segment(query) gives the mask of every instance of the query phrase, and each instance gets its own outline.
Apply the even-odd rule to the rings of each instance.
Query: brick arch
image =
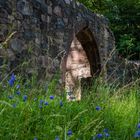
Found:
[[[69,47],[67,51],[67,54],[62,61],[62,75],[65,84],[66,92],[73,94],[71,95],[72,97],[67,96],[68,100],[70,98],[75,98],[76,100],[80,100],[81,96],[81,84],[80,82],[82,78],[86,79],[90,77],[94,77],[94,76],[99,74],[101,70],[100,59],[97,43],[96,42],[94,36],[89,28],[87,26],[83,28],[73,36],[73,41],[72,39],[71,44]]]

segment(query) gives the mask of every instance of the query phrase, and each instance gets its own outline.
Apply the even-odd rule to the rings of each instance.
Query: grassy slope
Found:
[[[67,102],[65,98],[61,92],[57,90],[56,82],[50,82],[47,89],[43,84],[39,86],[35,79],[28,81],[24,85],[20,77],[16,77],[16,80],[14,84],[14,87],[10,87],[7,83],[3,87],[1,84],[0,91],[0,140],[32,140],[36,137],[40,140],[55,140],[56,136],[59,136],[60,140],[92,140],[97,134],[102,133],[104,137],[101,139],[118,140],[131,140],[136,139],[134,137],[140,117],[139,111],[140,109],[139,96],[140,92],[135,84],[135,86],[120,90],[121,89],[112,88],[103,84],[95,84],[90,90],[86,89],[84,92],[83,98],[81,102]],[[109,137],[105,137],[105,133],[103,132],[106,128],[108,129]],[[67,131],[71,129],[73,133],[71,136],[67,136]],[[27,99],[24,103],[23,98],[24,95],[27,95]],[[53,100],[50,99],[50,95],[55,95]],[[95,110],[98,105],[100,108],[99,110]],[[21,91],[18,96],[17,91]],[[48,105],[43,104],[48,101]],[[20,85],[19,89],[15,86]],[[8,97],[12,95],[11,99]]]

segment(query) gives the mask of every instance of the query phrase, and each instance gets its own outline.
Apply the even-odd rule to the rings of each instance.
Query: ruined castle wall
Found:
[[[114,37],[108,26],[108,20],[102,16],[91,12],[86,7],[79,3],[75,3],[71,0],[9,0],[0,0],[0,42],[3,43],[6,49],[0,48],[0,65],[4,64],[4,58],[8,59],[7,68],[6,70],[9,71],[12,69],[16,69],[19,63],[28,62],[28,67],[25,65],[21,65],[26,68],[24,72],[31,73],[35,71],[40,72],[40,71],[44,72],[48,75],[56,73],[60,67],[60,64],[63,57],[68,54],[68,52],[74,37],[78,32],[84,28],[88,28],[92,33],[98,48],[100,60],[101,68],[103,68],[106,61],[109,55],[115,44]],[[115,64],[111,62],[107,64],[108,69],[112,65],[113,66]],[[13,33],[12,37],[8,40],[5,39]]]

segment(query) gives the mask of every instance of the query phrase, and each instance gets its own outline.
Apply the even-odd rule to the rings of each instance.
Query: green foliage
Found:
[[[118,42],[118,49],[121,54],[124,53],[122,54],[126,54],[131,55],[132,54],[132,50],[135,46],[134,42],[135,44],[135,37],[134,39],[132,35],[124,34],[125,35],[121,35]]]
[[[139,122],[140,99],[139,92],[137,84],[131,87],[122,89],[114,88],[108,85],[101,82],[95,81],[93,87],[89,90],[83,91],[89,94],[84,94],[83,99],[79,102],[67,102],[62,94],[58,93],[57,86],[57,79],[52,80],[51,82],[47,84],[47,89],[45,83],[39,84],[35,77],[30,79],[26,80],[19,76],[15,76],[17,77],[12,77],[12,81],[14,80],[14,85],[10,86],[7,82],[8,78],[5,82],[0,84],[0,137],[1,140],[6,140],[13,139],[22,140],[26,139],[28,140],[32,140],[36,137],[39,140],[47,139],[50,140],[54,140],[57,136],[61,139],[70,140],[82,139],[85,140],[92,139],[99,134],[103,134],[103,139],[118,140],[116,139],[127,140],[133,140],[137,128],[136,127]],[[106,137],[106,132],[102,132],[106,127],[108,130],[109,137]],[[67,135],[68,130],[72,130],[72,135],[70,136]],[[54,97],[54,99],[50,99],[50,95]],[[95,107],[99,106],[98,111]]]
[[[138,0],[128,0],[124,1],[120,0],[83,0],[78,0],[81,2],[94,12],[97,12],[106,16],[110,21],[110,26],[112,29],[114,33],[116,40],[116,44],[119,51],[122,56],[127,57],[131,59],[134,59],[139,60],[140,58],[140,1]],[[127,44],[126,42],[124,46],[124,40],[126,40]],[[129,36],[127,39],[124,37]],[[129,56],[134,56],[132,57]],[[121,43],[122,41],[122,45]]]

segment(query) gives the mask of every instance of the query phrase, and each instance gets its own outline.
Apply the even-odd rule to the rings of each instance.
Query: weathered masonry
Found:
[[[0,43],[4,43],[7,49],[0,48],[0,65],[4,64],[4,58],[8,59],[7,67],[7,71],[14,69],[16,70],[17,65],[23,62],[28,62],[28,67],[23,67],[25,73],[29,73],[38,72],[38,75],[42,75],[46,77],[50,77],[56,73],[60,70],[62,76],[60,77],[65,84],[67,90],[70,94],[73,90],[74,91],[79,79],[84,78],[93,77],[98,74],[102,71],[105,76],[109,75],[113,71],[116,64],[112,58],[110,61],[110,56],[115,44],[114,37],[108,26],[108,20],[102,16],[91,12],[85,7],[81,4],[72,0],[0,0]],[[6,40],[11,34],[12,34],[10,39]],[[0,72],[2,75],[2,70]]]

